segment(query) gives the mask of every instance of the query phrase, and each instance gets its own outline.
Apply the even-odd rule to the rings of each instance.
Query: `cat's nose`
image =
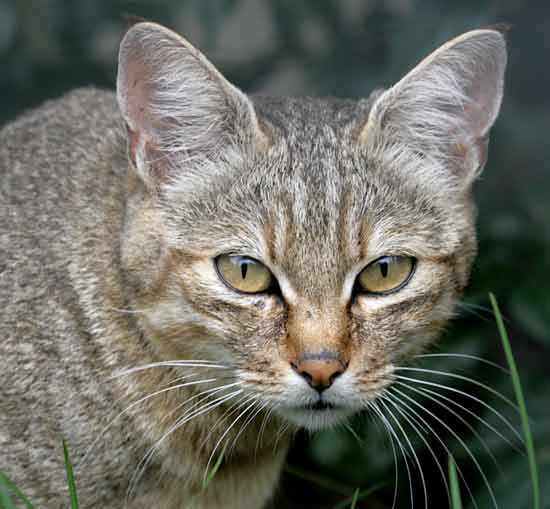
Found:
[[[317,358],[305,358],[297,363],[291,363],[292,368],[305,379],[309,385],[320,393],[331,386],[335,379],[344,372],[347,366],[342,361],[335,357],[321,356]]]

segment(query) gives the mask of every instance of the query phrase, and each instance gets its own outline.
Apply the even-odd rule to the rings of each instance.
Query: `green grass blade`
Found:
[[[452,456],[449,455],[448,462],[449,481],[451,497],[451,505],[452,509],[462,509],[462,504],[459,484],[455,462]]]
[[[361,489],[357,488],[353,496],[353,500],[352,498],[350,509],[356,509],[356,506],[360,490]]]
[[[533,498],[533,509],[541,509],[540,496],[540,486],[533,439],[529,423],[529,419],[519,375],[507,333],[497,301],[493,293],[489,293],[489,296],[497,324],[511,376],[514,390],[519,409],[527,453],[532,482]]]
[[[388,483],[384,481],[385,482],[380,482],[370,487],[363,490],[357,489],[351,498],[348,498],[337,504],[333,509],[342,509],[347,508],[351,503],[351,509],[355,509],[355,507],[358,501],[368,497],[373,493],[388,485]]]
[[[0,476],[0,509],[16,509],[11,497],[10,494],[7,482],[5,482],[5,478],[2,476]]]
[[[220,467],[224,458],[226,450],[229,440],[225,444],[212,468],[206,477],[203,479],[202,488],[206,489],[216,474]]]
[[[71,509],[78,509],[79,505],[75,482],[74,478],[73,469],[69,456],[68,448],[65,440],[63,440],[63,448],[65,465],[70,498],[71,504]]]
[[[0,470],[0,502],[3,504],[2,493],[4,492],[9,493],[10,490],[13,494],[13,495],[22,501],[28,509],[34,509],[34,507],[30,500],[26,497],[13,481],[11,481],[9,477]],[[0,508],[4,508],[5,505],[0,505]],[[6,507],[12,507],[11,505]]]

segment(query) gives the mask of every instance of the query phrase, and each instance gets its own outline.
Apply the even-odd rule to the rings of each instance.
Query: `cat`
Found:
[[[121,42],[116,94],[91,88],[76,90],[23,115],[0,131],[0,314],[0,468],[41,508],[58,508],[67,503],[61,439],[69,444],[82,507],[131,508],[261,509],[273,498],[293,429],[317,430],[342,423],[371,406],[392,387],[397,369],[436,340],[466,286],[476,251],[475,210],[470,190],[487,159],[488,133],[500,110],[506,61],[505,35],[498,26],[474,30],[454,38],[429,55],[393,86],[361,100],[248,96],[234,86],[189,42],[163,26],[141,21],[129,29]]]

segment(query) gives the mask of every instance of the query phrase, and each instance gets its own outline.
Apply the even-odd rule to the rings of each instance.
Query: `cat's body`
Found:
[[[245,98],[183,40],[156,25],[144,23],[134,27],[122,45],[117,99],[112,93],[90,89],[77,91],[27,114],[0,131],[0,329],[0,467],[41,507],[58,507],[67,501],[61,439],[69,441],[83,507],[121,508],[130,488],[129,508],[262,508],[273,495],[289,442],[287,422],[315,429],[341,421],[383,392],[392,379],[394,367],[430,343],[452,313],[454,303],[464,288],[475,252],[474,214],[469,190],[483,161],[487,134],[500,105],[505,57],[502,35],[494,30],[471,32],[461,43],[481,61],[484,78],[472,72],[460,98],[445,104],[435,85],[461,84],[444,49],[440,66],[448,65],[449,77],[436,84],[429,59],[390,91],[367,100]],[[394,292],[357,292],[357,277],[366,266],[387,255],[412,259],[410,273]],[[259,260],[270,268],[270,286],[255,293],[238,293],[228,284],[219,261],[226,253]],[[447,121],[461,115],[442,143],[430,122]],[[428,96],[408,88],[415,72],[434,88]],[[225,446],[224,462],[206,489],[201,482]],[[476,93],[482,113],[469,109],[463,98]],[[127,372],[123,370],[176,360],[193,361]],[[418,95],[420,122],[408,109]],[[171,427],[180,416],[189,417],[173,433]],[[146,464],[142,463],[152,445],[159,445]]]

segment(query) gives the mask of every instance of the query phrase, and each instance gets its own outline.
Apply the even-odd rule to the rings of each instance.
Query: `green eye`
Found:
[[[415,266],[415,259],[411,257],[401,256],[384,256],[372,262],[359,274],[358,279],[359,285],[364,291],[375,294],[384,294],[399,290],[408,282],[413,273]]]
[[[273,276],[267,267],[258,261],[249,257],[236,255],[220,255],[215,260],[217,271],[221,278],[227,285],[236,290],[245,293],[259,293],[267,290],[273,283]]]

